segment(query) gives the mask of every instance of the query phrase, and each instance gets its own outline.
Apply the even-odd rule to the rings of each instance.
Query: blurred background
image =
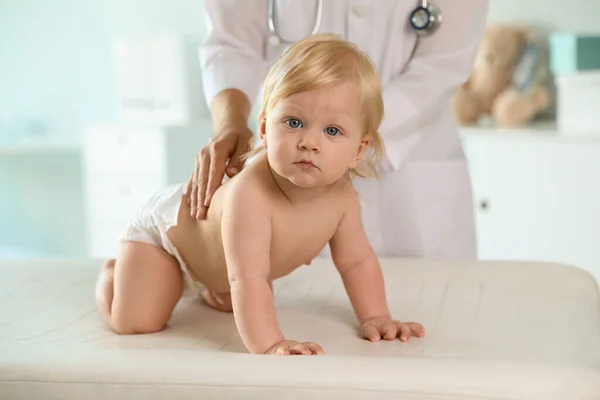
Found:
[[[201,86],[197,50],[207,31],[201,0],[0,0],[0,257],[102,257],[115,254],[115,240],[137,203],[162,186],[187,180],[192,170],[195,155],[211,136],[211,125]],[[600,2],[596,0],[557,0],[552,4],[544,0],[491,0],[489,22],[531,26],[547,57],[547,87],[552,96],[552,107],[520,127],[504,127],[488,119],[462,124],[461,132],[471,167],[475,195],[480,254],[485,259],[524,259],[563,262],[577,265],[600,277],[600,62]]]

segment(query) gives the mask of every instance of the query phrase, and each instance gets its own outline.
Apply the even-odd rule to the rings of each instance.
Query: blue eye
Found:
[[[286,120],[285,123],[292,128],[296,129],[302,126],[302,124],[298,119],[292,118],[290,118]]]
[[[339,134],[339,129],[335,127],[327,127],[326,130],[327,135],[333,136],[337,136],[335,135]]]

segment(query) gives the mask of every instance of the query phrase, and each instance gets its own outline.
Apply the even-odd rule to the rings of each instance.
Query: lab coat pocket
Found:
[[[476,255],[476,241],[473,202],[467,162],[461,159],[448,159],[450,160],[411,161],[406,164],[409,183],[408,189],[411,193],[416,222],[420,235],[424,255],[429,258],[460,259],[473,259]]]

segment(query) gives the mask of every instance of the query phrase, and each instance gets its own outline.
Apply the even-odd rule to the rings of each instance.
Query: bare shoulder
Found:
[[[354,187],[351,180],[340,180],[336,189],[336,196],[335,200],[343,214],[349,213],[356,212],[360,210],[360,206],[359,197],[358,193]]]
[[[224,204],[225,209],[233,207],[240,209],[250,209],[256,212],[269,209],[269,185],[264,173],[259,165],[251,165],[245,168],[233,179],[228,182],[229,187],[225,195]]]

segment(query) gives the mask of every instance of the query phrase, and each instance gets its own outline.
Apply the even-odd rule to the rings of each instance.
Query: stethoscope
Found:
[[[433,33],[438,29],[442,22],[442,14],[440,8],[427,0],[422,0],[420,5],[411,13],[409,20],[410,24],[417,33],[417,34],[425,36]]]
[[[433,33],[440,27],[442,20],[442,13],[438,6],[426,0],[421,0],[421,5],[414,9],[409,18],[409,22],[414,31],[419,35],[425,36]],[[268,22],[270,34],[269,35],[269,45],[276,46],[282,44],[291,44],[294,42],[283,39],[277,32],[275,24],[275,0],[269,0],[268,7]],[[323,4],[323,0],[317,0],[317,12],[313,29],[311,35],[316,34],[320,28],[322,20]]]
[[[273,46],[279,45],[283,43],[288,44],[292,44],[293,42],[283,39],[277,32],[275,24],[275,0],[269,0],[269,5],[268,9],[269,17],[268,22],[270,34],[269,37],[269,44]],[[322,0],[317,0],[317,14],[315,20],[315,24],[311,33],[312,36],[317,33],[320,28],[322,19],[323,4]]]

